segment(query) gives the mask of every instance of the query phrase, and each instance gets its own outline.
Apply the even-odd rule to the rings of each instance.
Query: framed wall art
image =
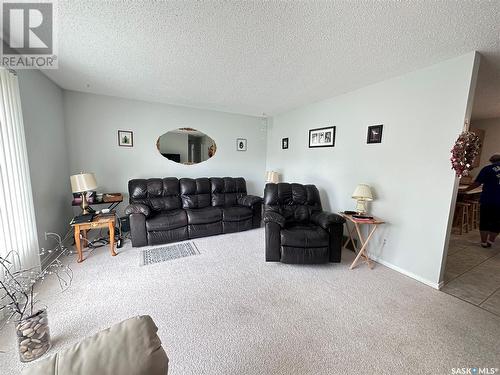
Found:
[[[238,138],[236,141],[237,151],[247,151],[247,139]]]
[[[309,148],[328,147],[334,147],[335,143],[336,127],[332,126],[330,127],[318,128],[309,130]]]
[[[375,126],[370,126],[368,127],[367,138],[367,144],[377,143],[381,143],[382,139],[382,137],[383,125],[373,125]]]
[[[282,138],[282,149],[288,149],[289,143],[289,138]]]
[[[131,131],[118,130],[118,145],[122,147],[133,147],[133,132]]]

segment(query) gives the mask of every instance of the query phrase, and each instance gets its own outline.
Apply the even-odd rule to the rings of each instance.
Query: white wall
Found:
[[[482,129],[485,131],[485,135],[483,143],[479,167],[474,169],[472,174],[476,176],[483,167],[490,164],[489,159],[492,155],[496,153],[500,153],[500,118],[492,118],[490,119],[478,120],[472,121],[471,128]]]
[[[242,176],[246,178],[248,193],[262,195],[264,184],[266,149],[266,125],[265,120],[255,117],[131,100],[69,91],[64,91],[66,132],[71,174],[83,171],[94,172],[99,186],[99,191],[127,193],[128,179],[172,176],[180,177]],[[214,157],[205,162],[196,165],[186,166],[168,160],[159,153],[156,147],[158,137],[168,131],[183,127],[193,127],[214,139],[217,145],[217,151]],[[118,129],[134,131],[134,147],[118,147],[117,142],[117,133]],[[248,139],[248,151],[244,152],[236,151],[236,139],[242,137]]]
[[[475,53],[471,53],[436,65],[276,116],[268,127],[267,169],[282,173],[282,181],[316,184],[320,190],[324,207],[329,210],[338,211],[354,208],[355,203],[350,197],[356,185],[363,182],[371,184],[376,199],[371,206],[371,212],[387,221],[373,240],[370,252],[372,256],[387,265],[434,287],[438,285],[442,259],[446,241],[447,227],[455,182],[449,159],[451,146],[463,127],[474,62]],[[334,148],[308,149],[308,129],[336,125],[336,144]],[[367,126],[384,124],[382,144],[366,144]],[[289,149],[281,150],[281,138],[289,137]]]
[[[62,90],[45,76],[36,70],[19,70],[18,72],[21,100],[32,186],[35,212],[39,243],[41,247],[54,246],[53,242],[46,243],[44,232],[54,232],[64,235],[69,229],[69,222],[72,216],[71,203],[72,196],[69,186],[69,166],[66,143],[64,123],[63,96]]]

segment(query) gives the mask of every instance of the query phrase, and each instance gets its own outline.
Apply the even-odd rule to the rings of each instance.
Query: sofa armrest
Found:
[[[237,203],[242,206],[245,206],[251,208],[256,204],[262,203],[262,198],[257,196],[251,195],[248,195],[238,198]]]
[[[283,216],[276,212],[274,212],[268,211],[264,213],[263,219],[264,223],[269,223],[269,222],[278,224],[282,229],[285,225],[285,219]]]
[[[340,215],[332,213],[330,213],[326,211],[319,211],[321,212],[316,212],[311,215],[311,221],[317,225],[325,229],[327,229],[333,224],[341,224],[341,225],[345,223],[345,219]]]
[[[137,214],[142,214],[147,218],[151,216],[151,209],[147,205],[135,203],[136,204],[130,204],[130,205],[126,207],[125,212],[126,215]]]

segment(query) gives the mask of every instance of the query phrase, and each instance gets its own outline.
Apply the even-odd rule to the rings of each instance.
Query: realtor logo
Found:
[[[13,1],[3,0],[1,9],[2,33],[2,48],[1,65],[10,67],[16,69],[31,69],[35,68],[46,69],[53,69],[57,68],[56,43],[56,34],[54,28],[56,18],[57,4],[52,0],[43,0],[35,3],[22,0]]]

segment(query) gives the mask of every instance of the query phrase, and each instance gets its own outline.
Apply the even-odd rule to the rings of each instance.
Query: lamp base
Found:
[[[367,213],[367,201],[358,199],[356,204],[356,208],[355,211],[360,215],[366,215]]]
[[[82,210],[82,213],[80,214],[85,215],[91,213],[89,209],[88,200],[87,202],[86,196],[86,192],[82,192],[81,194],[82,198],[81,204],[80,206]]]

